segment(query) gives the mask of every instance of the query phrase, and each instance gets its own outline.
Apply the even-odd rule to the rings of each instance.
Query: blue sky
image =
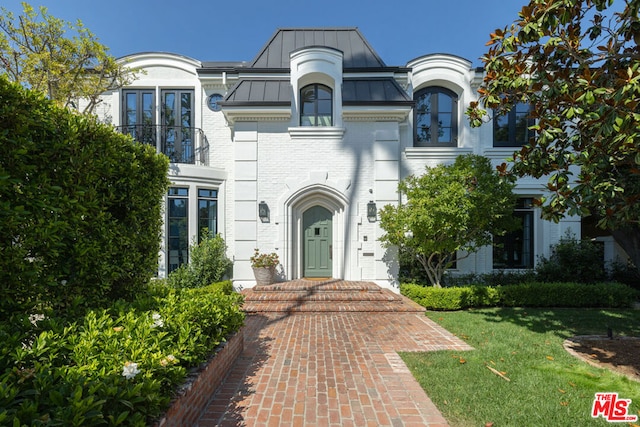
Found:
[[[80,19],[116,57],[138,52],[159,51],[177,53],[204,61],[250,61],[279,27],[358,27],[366,39],[388,65],[402,66],[412,59],[429,53],[451,53],[468,59],[476,66],[482,65],[479,59],[487,50],[485,44],[494,29],[508,25],[517,18],[517,13],[527,1],[523,0],[336,0],[311,1],[307,0],[184,0],[180,1],[158,0],[31,0],[33,6],[45,5],[51,15],[72,22]],[[0,5],[14,12],[21,11],[21,0],[1,0]]]

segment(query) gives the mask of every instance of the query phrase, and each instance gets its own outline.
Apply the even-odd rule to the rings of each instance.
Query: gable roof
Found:
[[[250,68],[290,69],[290,53],[295,50],[312,46],[324,46],[340,50],[343,54],[343,68],[377,68],[386,67],[384,62],[367,42],[357,28],[332,28],[310,29],[284,28],[286,29],[278,29],[272,37],[261,50],[251,64]]]

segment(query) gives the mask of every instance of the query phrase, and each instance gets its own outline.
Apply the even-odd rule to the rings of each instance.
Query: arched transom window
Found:
[[[300,92],[300,100],[301,104],[300,121],[301,126],[333,126],[333,98],[331,88],[320,84],[312,84],[302,88]]]
[[[415,146],[457,146],[458,96],[450,90],[440,87],[428,87],[417,92],[414,97],[416,102],[415,109]]]

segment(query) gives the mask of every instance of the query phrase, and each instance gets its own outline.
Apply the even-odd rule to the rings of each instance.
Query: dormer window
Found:
[[[417,92],[414,98],[416,102],[415,111],[415,146],[425,147],[444,146],[457,146],[458,97],[455,93],[448,89],[440,87],[428,87]]]
[[[333,126],[333,95],[330,87],[320,84],[313,84],[303,87],[300,91],[301,110],[300,113],[300,126]]]

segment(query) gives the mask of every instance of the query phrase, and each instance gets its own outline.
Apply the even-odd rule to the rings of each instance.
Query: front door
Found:
[[[332,277],[332,215],[330,211],[320,206],[314,206],[303,213],[304,240],[303,245],[304,251],[303,255],[304,263],[304,277]]]

